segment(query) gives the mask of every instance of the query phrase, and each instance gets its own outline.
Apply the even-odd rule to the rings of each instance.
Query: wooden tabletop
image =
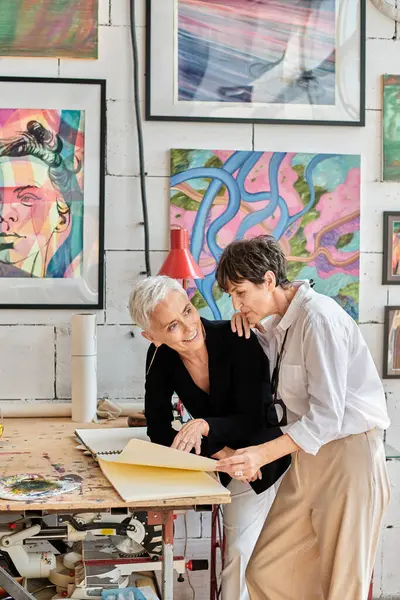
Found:
[[[74,435],[74,429],[90,428],[127,427],[126,417],[103,424],[77,424],[66,418],[16,418],[14,419],[5,419],[3,435],[0,439],[0,477],[21,474],[37,474],[45,477],[58,478],[68,475],[81,479],[80,489],[70,493],[41,500],[27,501],[12,501],[0,499],[0,511],[8,511],[19,512],[29,510],[40,510],[48,512],[88,510],[105,511],[106,509],[127,507],[134,508],[143,508],[184,507],[227,503],[230,499],[224,496],[181,498],[143,502],[125,503],[102,473],[96,461],[77,448],[78,443]]]

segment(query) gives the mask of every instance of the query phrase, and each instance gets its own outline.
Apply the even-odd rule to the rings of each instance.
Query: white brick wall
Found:
[[[362,330],[380,372],[382,367],[383,309],[384,304],[400,304],[400,288],[381,285],[382,239],[382,210],[400,210],[400,185],[380,182],[381,138],[381,108],[380,77],[385,72],[399,73],[400,55],[400,28],[379,13],[367,0],[367,115],[365,128],[348,128],[206,123],[143,123],[149,209],[151,228],[152,265],[155,273],[160,265],[168,248],[168,195],[169,149],[173,147],[197,148],[251,149],[254,135],[254,149],[296,151],[353,152],[362,154],[361,271],[360,321]],[[108,134],[107,138],[105,310],[98,311],[99,329],[99,393],[127,400],[142,397],[145,348],[146,344],[139,332],[130,326],[127,304],[129,291],[144,269],[142,217],[140,202],[132,80],[129,24],[129,0],[100,0],[100,53],[98,61],[0,59],[0,72],[4,75],[27,76],[107,78]],[[70,397],[70,311],[2,310],[0,317],[0,399],[36,398],[41,399],[66,398]],[[393,490],[391,507],[386,517],[384,533],[378,554],[375,587],[376,598],[400,594],[400,572],[398,568],[398,549],[400,542],[400,463],[390,462],[389,467]],[[385,382],[393,425],[388,433],[388,443],[400,447],[400,381]],[[144,77],[145,0],[137,0],[137,30],[142,61],[141,67],[142,101]],[[200,549],[198,537],[204,528],[199,516],[195,516],[189,525],[190,550]],[[205,552],[203,541],[200,554]]]

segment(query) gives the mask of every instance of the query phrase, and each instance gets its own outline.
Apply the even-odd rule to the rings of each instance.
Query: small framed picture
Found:
[[[105,142],[105,80],[97,80],[0,77],[0,308],[32,308],[39,309],[72,308],[103,308],[103,257]]]
[[[385,309],[384,332],[384,346],[383,369],[383,378],[400,378],[400,306],[386,306]]]
[[[385,285],[400,284],[400,212],[384,212],[384,214],[383,258],[382,283]]]

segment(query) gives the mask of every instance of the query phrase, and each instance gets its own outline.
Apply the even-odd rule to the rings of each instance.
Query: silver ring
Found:
[[[236,471],[235,474],[236,477],[243,477],[244,474],[243,471],[239,470],[241,471]]]

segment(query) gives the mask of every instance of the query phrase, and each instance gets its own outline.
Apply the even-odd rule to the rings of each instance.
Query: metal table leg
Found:
[[[10,575],[0,566],[0,586],[15,600],[36,600],[35,597],[28,592]]]
[[[162,573],[162,600],[173,600],[173,561],[174,557],[173,550],[174,525],[173,514],[173,510],[165,510],[163,513],[163,550]]]
[[[219,550],[221,572],[223,571],[225,564],[225,550],[226,544],[225,531],[221,522],[222,518],[219,505],[212,506],[211,537],[211,558],[210,581],[210,600],[219,600],[221,593],[221,586],[217,572],[217,553]]]
[[[372,574],[370,584],[368,596],[368,600],[372,600],[373,598],[373,578],[374,574]]]

